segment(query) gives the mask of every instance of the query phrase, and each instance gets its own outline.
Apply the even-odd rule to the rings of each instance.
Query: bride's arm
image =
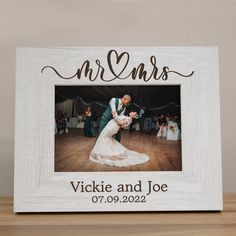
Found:
[[[130,117],[126,117],[122,119],[120,123],[121,123],[122,127],[125,127],[130,125],[132,121],[132,118]]]
[[[118,125],[122,125],[120,123],[122,119],[116,114],[113,114],[113,118]]]
[[[130,111],[129,116],[125,116],[125,121],[122,125],[124,126],[122,127],[130,125],[132,122],[132,118],[136,118],[134,119],[138,118],[137,113],[138,112],[131,112]]]
[[[129,118],[123,115],[119,116],[118,115],[114,115],[113,118],[114,120],[117,124],[118,125],[122,127],[124,127],[125,124],[125,127],[128,120],[126,119]]]

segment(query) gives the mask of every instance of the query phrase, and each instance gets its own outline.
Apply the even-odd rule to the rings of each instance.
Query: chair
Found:
[[[161,126],[159,126],[160,128],[157,134],[157,137],[165,137],[166,139],[167,135],[167,127],[165,127],[162,129],[161,130]]]
[[[75,127],[83,129],[85,124],[84,120],[83,122],[83,117],[81,116],[77,116],[78,121],[77,122],[77,126]]]
[[[167,136],[167,140],[176,140],[176,141],[180,139],[180,131],[176,122],[170,121],[169,120],[168,127]]]

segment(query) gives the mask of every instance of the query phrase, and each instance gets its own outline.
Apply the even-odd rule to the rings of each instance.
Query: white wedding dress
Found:
[[[114,134],[116,134],[120,128],[116,121],[113,119],[108,122],[108,123],[102,131],[97,139],[95,144],[91,152],[90,151],[89,159],[97,163],[104,164],[111,166],[121,167],[134,165],[141,164],[147,162],[150,158],[148,155],[130,150],[125,147],[115,139]],[[130,117],[123,116],[119,116],[118,119],[127,119],[126,127],[133,121]]]

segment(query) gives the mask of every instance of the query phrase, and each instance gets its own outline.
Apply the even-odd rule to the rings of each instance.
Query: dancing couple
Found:
[[[129,95],[125,95],[121,98],[112,98],[109,103],[109,105],[102,115],[99,126],[99,135],[93,148],[89,156],[90,160],[98,163],[112,166],[116,166],[120,167],[141,164],[147,162],[150,158],[145,154],[130,150],[125,147],[120,143],[121,139],[121,128],[125,127],[130,125],[133,119],[137,118],[137,113],[133,111],[129,113],[129,116],[125,116],[126,105],[127,107],[131,101],[131,97]]]

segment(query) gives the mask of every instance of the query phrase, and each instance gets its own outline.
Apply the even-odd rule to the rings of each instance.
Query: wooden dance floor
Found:
[[[88,156],[95,142],[96,138],[94,137],[91,138],[83,136],[83,129],[69,129],[69,133],[63,134],[55,134],[55,172],[61,172],[100,171],[182,171],[181,150],[181,141],[171,141],[164,138],[156,137],[156,133],[150,134],[144,134],[135,131],[131,132],[128,130],[122,130],[122,138],[121,143],[128,148],[132,150],[147,154],[151,158],[148,162],[141,164],[128,167],[115,167],[99,164],[89,160]]]

